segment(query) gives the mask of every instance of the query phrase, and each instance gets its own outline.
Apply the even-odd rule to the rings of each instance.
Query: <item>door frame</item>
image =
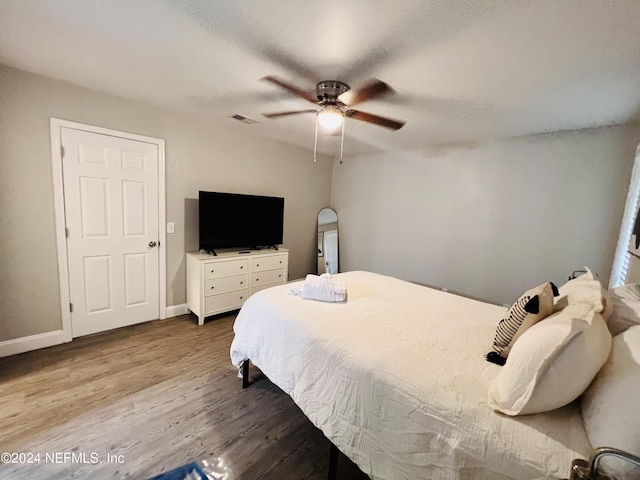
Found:
[[[73,340],[70,307],[70,294],[64,201],[63,171],[62,167],[61,132],[62,127],[153,144],[158,147],[158,206],[159,248],[158,252],[159,260],[159,319],[166,319],[166,208],[165,175],[165,140],[146,136],[50,117],[51,147],[53,182],[58,269],[60,290],[62,328],[65,342]]]

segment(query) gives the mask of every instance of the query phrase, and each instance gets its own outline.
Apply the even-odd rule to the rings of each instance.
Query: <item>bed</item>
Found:
[[[239,313],[234,326],[235,337],[231,347],[231,362],[238,368],[248,359],[289,396],[337,448],[350,458],[373,479],[438,479],[567,478],[572,459],[588,457],[592,449],[584,428],[579,406],[575,403],[547,413],[512,418],[495,412],[487,404],[488,386],[501,367],[485,361],[483,357],[494,335],[497,321],[504,315],[506,308],[443,292],[371,272],[347,272],[336,276],[348,283],[348,302],[328,303],[305,300],[288,294],[289,286],[285,285],[262,291],[249,298]]]

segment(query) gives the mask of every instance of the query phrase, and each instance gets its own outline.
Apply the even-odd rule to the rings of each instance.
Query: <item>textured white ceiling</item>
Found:
[[[259,80],[266,75],[274,75],[312,92],[318,80],[339,79],[356,88],[370,78],[381,79],[393,87],[397,94],[358,105],[359,110],[408,121],[404,128],[396,132],[353,120],[346,121],[345,153],[418,147],[428,145],[624,123],[640,118],[640,0],[528,0],[486,1],[351,0],[347,1],[257,0],[218,1],[208,0],[0,0],[0,63],[108,93],[182,111],[188,111],[307,148],[313,148],[314,115],[303,115],[268,121],[260,113],[309,108],[310,104]],[[321,137],[319,150],[334,155],[338,148],[338,137]],[[245,126],[227,117],[237,113],[259,121]]]

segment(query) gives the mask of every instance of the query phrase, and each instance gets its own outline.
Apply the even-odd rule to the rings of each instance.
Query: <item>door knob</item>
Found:
[[[151,248],[153,248],[157,246],[157,242],[156,241],[153,241],[149,242],[148,246]]]

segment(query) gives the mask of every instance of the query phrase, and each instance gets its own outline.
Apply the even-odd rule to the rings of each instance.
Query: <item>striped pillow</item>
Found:
[[[499,322],[491,351],[486,356],[487,361],[500,365],[504,365],[512,346],[522,333],[535,324],[552,313],[554,302],[553,297],[558,295],[558,290],[552,282],[547,282],[524,293],[508,310],[505,317]]]

